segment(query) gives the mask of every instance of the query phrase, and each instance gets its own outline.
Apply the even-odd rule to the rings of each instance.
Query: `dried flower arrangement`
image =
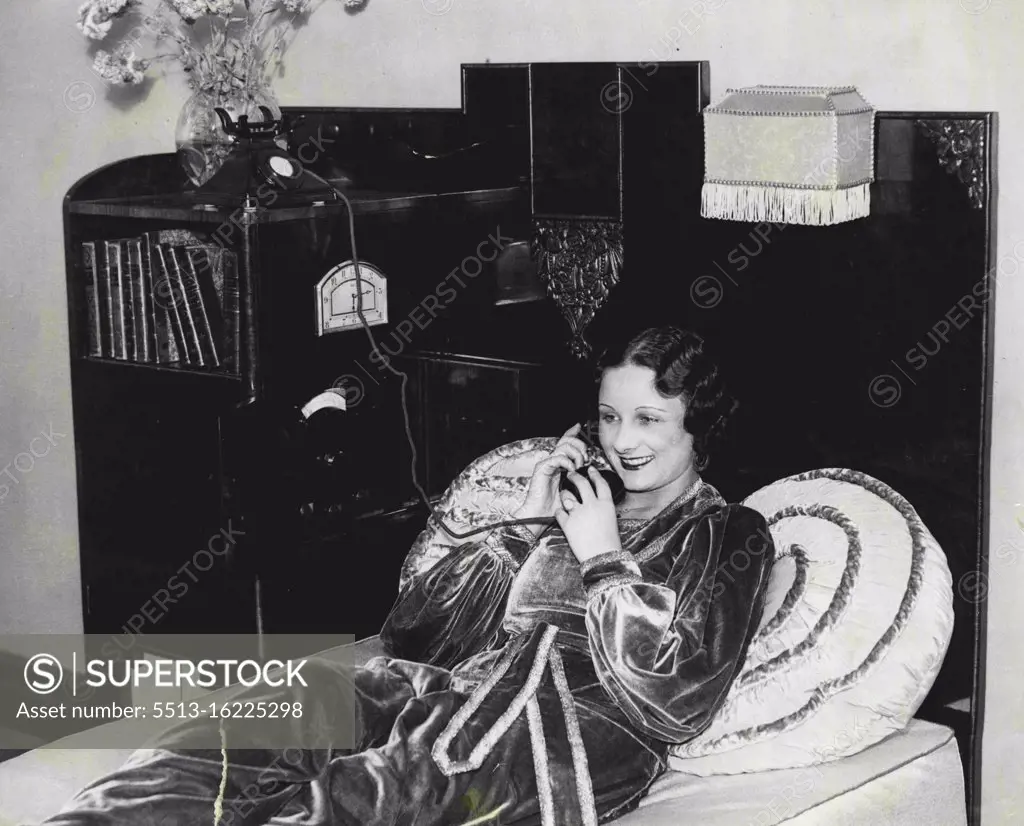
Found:
[[[184,71],[193,94],[181,109],[174,140],[185,172],[195,185],[202,185],[222,166],[233,141],[223,130],[215,111],[222,108],[235,121],[242,115],[255,120],[280,120],[281,112],[270,89],[271,75],[279,68],[287,40],[323,0],[87,0],[79,8],[78,28],[92,41],[118,40],[112,48],[96,51],[92,70],[110,86],[137,86],[143,83],[150,65],[162,60],[176,60]],[[342,0],[348,11],[360,11],[367,0]],[[147,45],[160,53],[145,55]]]
[[[176,59],[188,76],[190,88],[197,92],[223,94],[269,83],[269,76],[278,66],[285,47],[287,35],[311,12],[312,0],[158,0],[148,9],[142,0],[87,0],[79,8],[78,27],[86,37],[96,41],[106,40],[117,20],[125,19],[127,25],[134,24],[113,48],[95,52],[93,70],[111,85],[135,85],[144,82],[146,70],[156,61]],[[142,56],[145,40],[160,48],[171,47],[171,52]],[[342,0],[349,10],[361,9],[367,0]]]

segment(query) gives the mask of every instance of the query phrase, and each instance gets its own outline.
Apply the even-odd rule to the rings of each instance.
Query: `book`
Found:
[[[82,242],[88,355],[143,363],[178,364],[220,368],[238,375],[240,367],[242,333],[238,263],[236,253],[219,245],[206,243],[189,231],[162,230],[142,233],[139,237]]]
[[[154,304],[161,310],[165,320],[163,325],[167,335],[167,355],[169,362],[189,363],[189,356],[185,341],[185,331],[180,309],[180,301],[181,293],[174,288],[175,279],[172,275],[167,248],[162,244],[158,243],[151,246],[151,261],[154,273]]]
[[[184,336],[184,350],[187,355],[188,363],[205,367],[204,348],[201,346],[195,310],[195,290],[187,275],[187,258],[183,248],[161,244],[164,254],[164,262],[172,284],[172,291],[177,298],[173,303],[181,322]]]
[[[182,250],[183,254],[184,276],[189,305],[196,323],[200,345],[206,364],[210,366],[221,366],[220,355],[223,349],[223,326],[220,303],[216,290],[213,257],[217,255],[216,250],[199,247],[187,247]]]
[[[85,281],[86,323],[88,330],[88,356],[103,357],[103,330],[101,310],[102,295],[99,284],[99,272],[96,259],[96,246],[94,242],[86,242],[82,244]]]
[[[209,333],[217,359],[207,356],[207,364],[216,366],[238,375],[240,368],[241,338],[242,333],[238,267],[238,261],[236,253],[190,230],[180,229],[164,229],[150,233],[151,245],[162,244],[165,249],[172,247],[186,249],[190,258],[209,327]],[[193,303],[192,310],[193,318],[198,320],[200,337],[203,331],[202,318],[195,315],[198,311]],[[185,266],[183,275],[188,276],[188,268]],[[209,289],[211,280],[213,289]]]
[[[241,337],[240,299],[237,257],[234,252],[216,244],[192,247],[196,249],[202,249],[209,264],[209,270],[219,308],[220,329],[214,329],[215,340],[219,342],[220,366],[227,371],[238,375],[240,371]],[[210,305],[209,298],[206,305]]]
[[[114,316],[113,293],[111,286],[111,275],[107,260],[106,243],[102,241],[92,242],[95,252],[101,332],[101,341],[104,357],[114,358]]]
[[[120,249],[117,241],[104,241],[106,253],[105,260],[106,281],[108,286],[108,294],[111,310],[112,346],[111,357],[120,360],[127,360],[127,347],[125,339],[125,315],[124,308]]]
[[[136,324],[134,292],[134,284],[137,278],[135,262],[132,258],[130,248],[131,238],[117,239],[119,271],[119,279],[124,317],[124,356],[127,361],[139,361],[138,353],[139,345]]]
[[[154,352],[154,361],[159,364],[171,364],[179,362],[181,358],[172,327],[172,321],[168,306],[168,279],[157,251],[158,238],[156,233],[147,232],[142,235],[140,244],[143,257],[144,267],[148,265],[149,274],[150,310],[150,322]]]
[[[137,361],[151,363],[155,361],[155,340],[153,320],[153,293],[148,244],[144,244],[142,238],[133,238],[128,241],[128,254],[131,264],[132,284],[132,302],[134,319],[135,345],[135,357]]]

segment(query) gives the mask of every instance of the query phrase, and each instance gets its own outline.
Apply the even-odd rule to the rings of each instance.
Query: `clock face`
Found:
[[[383,274],[371,264],[360,260],[358,285],[355,265],[350,260],[333,268],[319,281],[315,289],[315,296],[317,315],[317,335],[360,328],[361,324],[357,309],[360,294],[362,313],[368,325],[373,326],[387,323],[387,281]]]

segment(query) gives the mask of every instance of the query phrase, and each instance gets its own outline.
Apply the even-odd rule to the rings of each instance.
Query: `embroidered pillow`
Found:
[[[703,776],[808,766],[856,753],[905,727],[928,693],[945,656],[953,626],[952,583],[945,556],[910,504],[885,484],[863,473],[841,469],[823,469],[783,479],[754,493],[743,502],[765,515],[776,546],[776,560],[770,576],[764,614],[741,670],[710,726],[695,739],[672,748],[671,768]],[[728,564],[743,565],[742,559],[731,559]]]
[[[558,438],[543,437],[522,440],[501,446],[473,461],[451,484],[435,507],[435,511],[452,530],[459,532],[509,519],[524,501],[535,465],[553,450]],[[435,519],[431,519],[413,544],[403,564],[399,588],[403,589],[412,578],[430,569],[465,540],[453,536],[442,528]]]

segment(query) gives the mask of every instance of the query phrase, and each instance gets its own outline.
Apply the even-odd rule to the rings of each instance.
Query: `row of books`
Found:
[[[82,244],[86,284],[85,289],[88,317],[88,355],[134,362],[189,365],[238,372],[240,341],[238,271],[236,254],[217,245],[205,245],[192,238],[175,236],[172,232],[158,232],[131,238],[89,241]]]

